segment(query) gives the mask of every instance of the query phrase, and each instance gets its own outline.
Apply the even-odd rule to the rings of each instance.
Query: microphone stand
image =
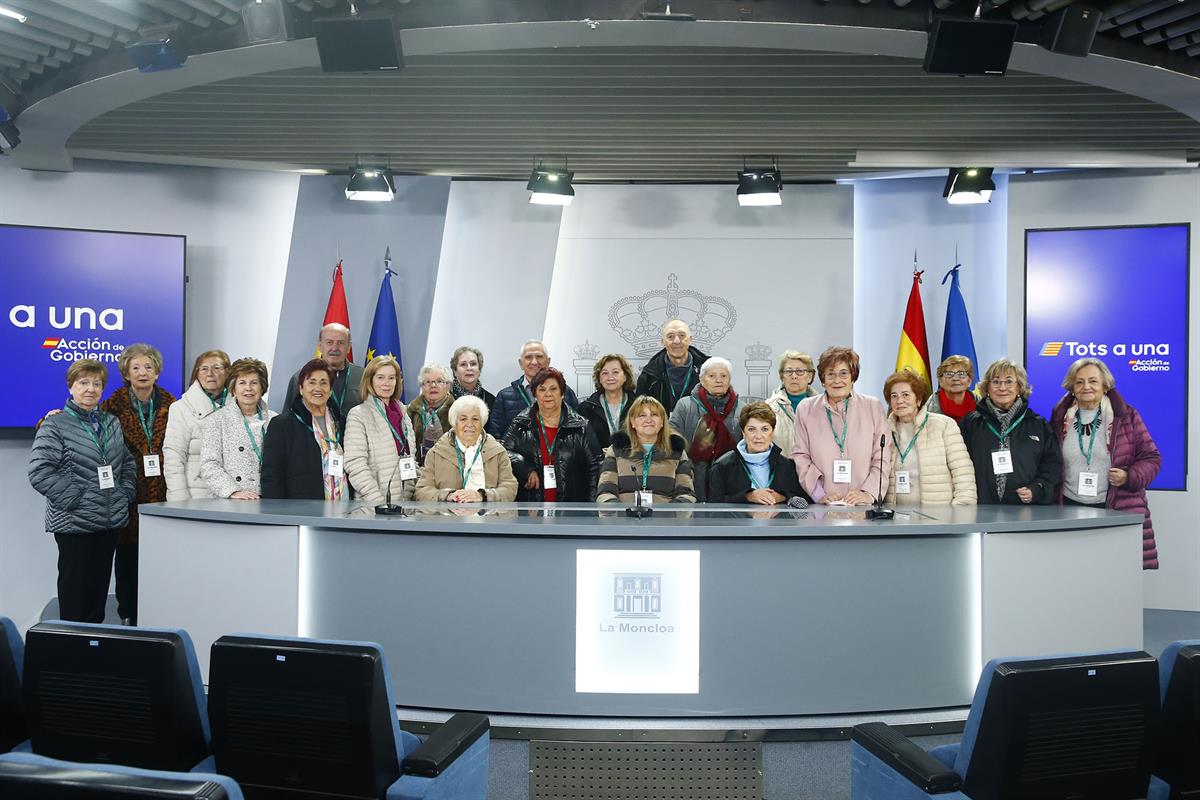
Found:
[[[866,513],[866,518],[874,520],[890,520],[894,519],[895,510],[883,508],[884,497],[883,488],[883,472],[884,454],[886,446],[886,435],[881,435],[880,443],[881,453],[879,491],[877,498],[872,508],[868,509]]]
[[[388,482],[385,497],[385,504],[375,506],[374,510],[377,516],[407,516],[403,506],[391,503],[391,484],[395,477],[399,467],[400,461],[398,458],[392,474]]]

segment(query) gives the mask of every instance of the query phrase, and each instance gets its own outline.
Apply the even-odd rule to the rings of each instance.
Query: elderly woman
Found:
[[[167,489],[162,470],[163,451],[169,408],[177,399],[156,384],[163,365],[161,352],[148,344],[133,344],[123,350],[118,360],[118,368],[125,384],[101,404],[101,409],[117,418],[121,425],[124,439],[138,469],[137,494],[131,506],[127,526],[118,537],[114,564],[115,586],[119,615],[125,624],[136,625],[138,588],[138,504],[165,501]]]
[[[965,417],[960,426],[963,438],[974,465],[979,504],[1048,504],[1055,500],[1057,488],[1062,479],[1062,461],[1058,442],[1045,419],[1028,407],[1028,399],[1032,391],[1024,368],[1011,360],[1001,359],[990,364],[979,384],[983,399],[976,409]]]
[[[398,398],[403,379],[399,363],[392,356],[377,356],[366,365],[361,382],[360,395],[364,400],[348,414],[345,435],[345,468],[357,498],[375,504],[384,503],[389,496],[392,500],[413,500],[418,472],[415,456],[417,438],[404,404]]]
[[[306,363],[297,374],[298,393],[290,408],[286,409],[268,428],[264,439],[261,478],[261,494],[264,498],[327,500],[338,501],[348,496],[345,478],[342,432],[337,422],[341,412],[332,396],[333,370],[324,359],[313,359]]]
[[[212,496],[207,482],[201,478],[201,428],[205,419],[225,404],[227,396],[226,379],[230,361],[229,356],[222,350],[209,350],[199,355],[195,361],[189,382],[189,387],[179,399],[169,407],[163,450],[162,468],[167,488],[166,500],[171,501],[208,498]]]
[[[201,475],[213,497],[245,500],[260,500],[261,472],[265,433],[270,420],[277,415],[268,409],[264,397],[268,387],[267,367],[262,361],[251,358],[241,358],[228,369],[227,391],[230,402],[206,418],[202,426]]]
[[[890,452],[880,446],[889,432],[882,403],[876,398],[855,393],[854,386],[860,372],[860,356],[850,348],[834,346],[825,350],[818,359],[817,373],[825,390],[823,394],[803,400],[795,411],[793,454],[801,484],[817,503],[842,502],[852,505],[869,505],[877,499],[882,478],[890,470]]]
[[[614,434],[622,430],[629,405],[633,398],[635,387],[632,367],[622,354],[612,353],[601,356],[596,362],[593,369],[593,383],[596,391],[578,405],[578,413],[587,420],[601,449],[608,447]]]
[[[620,502],[645,506],[657,503],[696,503],[692,465],[686,453],[686,440],[669,428],[666,408],[653,396],[641,395],[631,401],[623,429],[612,436],[611,445],[605,450],[597,490],[597,502]]]
[[[810,500],[800,485],[794,462],[772,441],[777,418],[771,406],[760,400],[745,406],[740,413],[738,422],[743,436],[733,450],[714,461],[710,475],[709,502],[773,505],[787,502],[795,496]]]
[[[559,370],[549,366],[536,374],[529,385],[535,403],[515,417],[502,441],[512,460],[513,472],[521,488],[516,498],[520,501],[547,502],[592,502],[595,498],[601,449],[587,421],[563,401],[566,385],[565,378]]]
[[[451,375],[447,367],[437,364],[426,364],[419,372],[421,395],[408,405],[407,412],[412,424],[418,446],[415,454],[419,465],[423,465],[426,454],[451,427],[448,415],[450,405],[454,400],[450,392]]]
[[[816,394],[810,385],[817,371],[811,357],[807,353],[796,350],[787,350],[780,356],[779,367],[780,386],[765,401],[776,415],[778,424],[774,426],[773,441],[789,459],[792,451],[795,411],[801,401]]]
[[[888,504],[909,505],[975,505],[977,499],[974,469],[956,422],[947,416],[930,412],[927,405],[928,387],[923,378],[906,369],[888,376],[884,384],[884,395],[889,405],[888,425],[891,429],[891,468],[886,500]]]
[[[687,398],[680,401],[671,413],[670,426],[688,441],[688,455],[693,467],[696,498],[700,502],[705,502],[707,497],[709,466],[718,458],[733,449],[742,436],[738,420],[745,403],[739,399],[732,387],[732,365],[727,359],[717,356],[708,358],[700,368],[699,375],[700,383]]]
[[[449,410],[450,429],[430,450],[415,489],[416,500],[460,503],[493,502],[510,502],[514,500],[518,485],[513,473],[509,455],[502,445],[484,431],[489,414],[486,404],[479,397],[465,396],[454,401]]]
[[[85,359],[73,362],[65,375],[70,394],[62,413],[46,417],[35,435],[28,472],[32,487],[46,498],[46,531],[53,534],[58,548],[58,582],[59,616],[66,621],[103,622],[117,537],[127,524],[130,508],[136,493],[137,468],[125,444],[118,419],[98,408],[108,373],[100,361]]]
[[[976,409],[976,397],[969,389],[974,379],[973,363],[966,357],[959,355],[951,355],[941,362],[936,371],[940,389],[928,400],[927,408],[930,412],[944,414],[959,423],[972,411]]]
[[[1158,569],[1158,558],[1146,491],[1161,466],[1161,456],[1140,415],[1115,389],[1115,379],[1106,365],[1098,359],[1085,356],[1071,365],[1062,384],[1067,393],[1053,409],[1050,425],[1061,445],[1063,461],[1061,496],[1064,504],[1100,507],[1143,514],[1143,569]]]
[[[480,397],[490,410],[495,402],[495,395],[483,388],[480,381],[484,361],[482,352],[476,347],[462,346],[455,350],[449,363],[454,376],[449,390],[454,399],[469,395]]]

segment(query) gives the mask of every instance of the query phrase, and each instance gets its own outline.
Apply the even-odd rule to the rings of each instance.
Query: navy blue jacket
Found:
[[[530,407],[531,403],[525,397],[531,397],[524,388],[524,375],[500,391],[496,396],[495,402],[491,407],[486,431],[499,441],[503,441],[506,433],[518,414]],[[578,408],[579,402],[573,390],[567,385],[563,400],[573,409]]]

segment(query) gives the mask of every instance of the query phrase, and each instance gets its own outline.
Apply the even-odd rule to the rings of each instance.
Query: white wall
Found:
[[[71,173],[30,172],[17,169],[9,159],[0,158],[0,223],[89,228],[186,235],[189,282],[186,293],[186,365],[166,365],[166,369],[188,369],[196,353],[215,347],[227,349],[233,357],[252,353],[268,361],[274,351],[299,176],[293,174],[155,166],[79,161]],[[31,437],[0,440],[0,483],[8,488],[4,525],[0,525],[0,611],[24,627],[35,621],[45,602],[55,595],[56,549],[52,538],[44,532],[44,501],[30,488],[26,474]]]
[[[858,389],[865,394],[881,396],[884,378],[893,371],[908,297],[911,290],[913,254],[916,249],[919,269],[925,270],[921,292],[932,368],[940,361],[949,284],[941,285],[943,277],[955,263],[956,248],[960,264],[960,283],[966,303],[980,368],[1007,353],[1005,293],[1006,284],[1007,176],[996,176],[996,191],[989,205],[949,206],[942,197],[944,179],[875,180],[857,183],[854,188],[855,250],[854,344],[863,360]]]
[[[1189,397],[1200,394],[1200,280],[1195,279],[1200,262],[1200,174],[1192,171],[1155,174],[1106,175],[1099,173],[1072,175],[1013,176],[1009,186],[1008,266],[1008,352],[1021,355],[1024,308],[1024,233],[1027,228],[1078,227],[1187,222],[1192,224],[1191,253],[1189,360]],[[1189,416],[1188,492],[1149,492],[1149,500],[1157,541],[1160,569],[1144,573],[1146,607],[1200,611],[1200,539],[1196,535],[1196,521],[1200,514],[1200,447],[1194,446],[1200,425],[1200,413],[1193,408]],[[1136,276],[1130,276],[1131,302],[1153,302],[1154,287],[1139,286]]]

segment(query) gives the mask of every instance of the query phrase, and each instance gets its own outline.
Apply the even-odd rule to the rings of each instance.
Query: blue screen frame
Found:
[[[1182,492],[1187,489],[1188,427],[1188,371],[1190,324],[1190,222],[1145,225],[1030,229],[1025,230],[1024,362],[1034,389],[1030,406],[1047,417],[1065,392],[1059,385],[1070,363],[1082,355],[1095,355],[1105,361],[1116,377],[1117,390],[1140,412],[1163,458],[1162,468],[1149,489]],[[1169,345],[1169,356],[1145,351],[1147,345]],[[1169,364],[1167,372],[1148,370],[1147,360]],[[1106,353],[1079,352],[1080,346],[1105,345]],[[1126,345],[1125,353],[1113,353],[1118,343]],[[1082,292],[1088,293],[1090,302],[1079,301]]]

